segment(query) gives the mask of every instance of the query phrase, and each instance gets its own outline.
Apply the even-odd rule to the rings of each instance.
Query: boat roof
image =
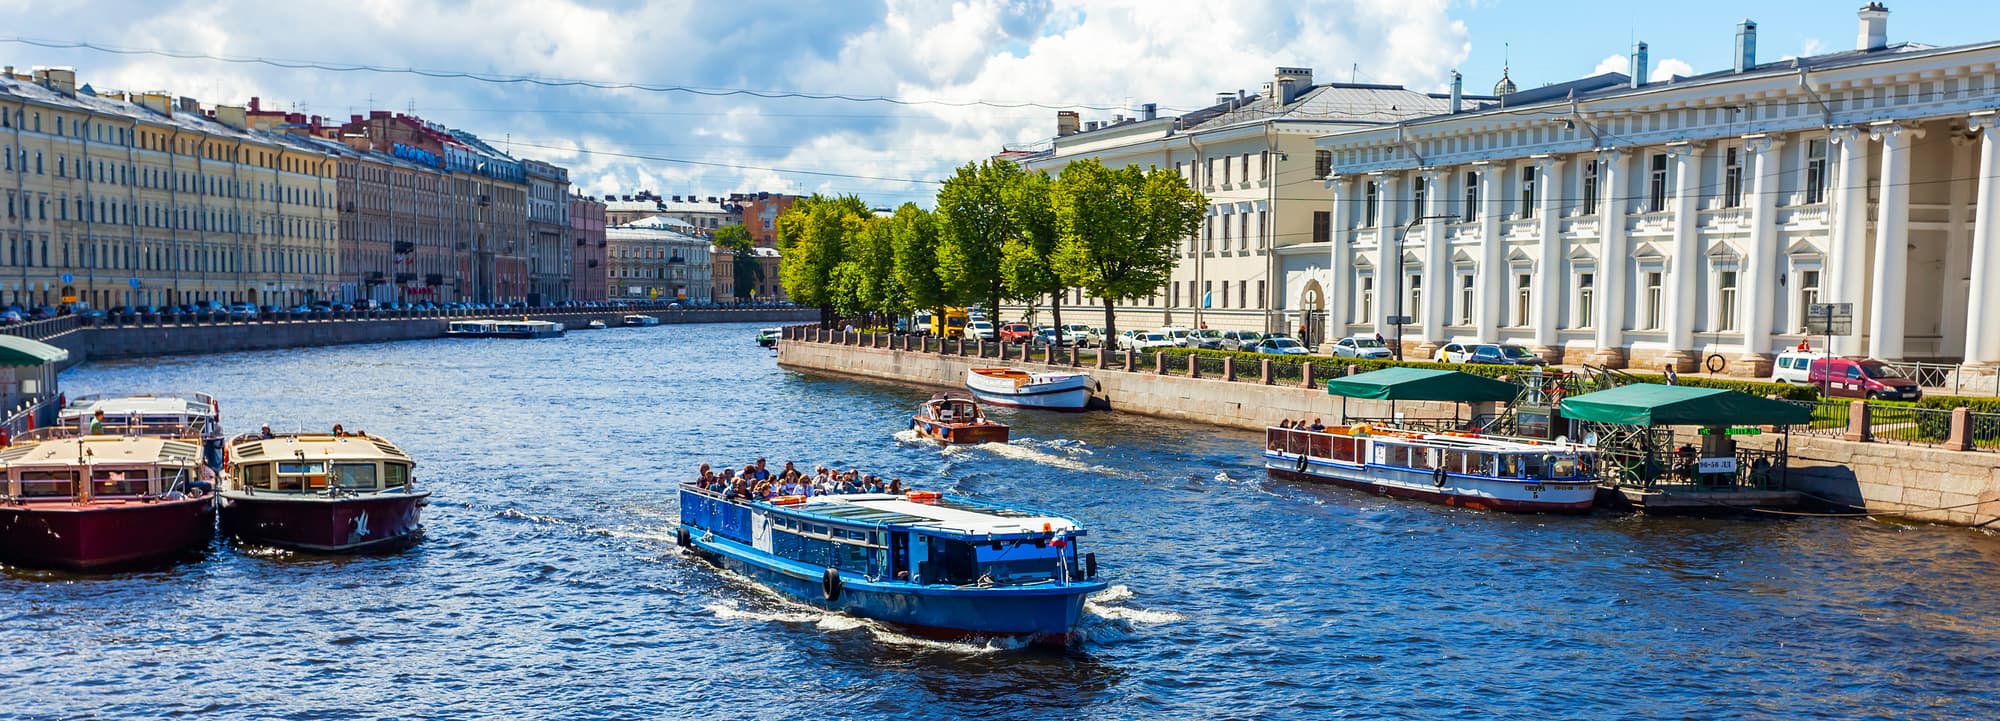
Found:
[[[358,461],[393,460],[410,462],[411,458],[405,451],[388,439],[357,432],[340,436],[324,433],[279,434],[267,439],[258,434],[244,434],[231,441],[231,458],[237,462],[251,462],[271,460],[313,460]]]
[[[193,466],[201,456],[200,443],[157,436],[95,435],[25,443],[0,451],[0,464],[11,467],[71,467],[80,465],[155,464]]]
[[[838,521],[889,524],[927,528],[974,536],[1042,533],[1044,525],[1054,532],[1072,532],[1081,530],[1081,526],[1071,519],[1055,515],[972,502],[964,498],[942,497],[935,503],[918,503],[903,496],[884,494],[844,494],[812,497],[793,510]]]
[[[968,393],[963,391],[945,391],[934,394],[926,403],[934,403],[946,401],[960,401],[976,403],[976,399]]]
[[[179,415],[209,417],[215,414],[211,399],[202,393],[184,394],[128,395],[90,395],[72,399],[66,407],[61,410],[60,416],[65,418],[91,416],[101,409],[108,416],[119,417],[133,415]]]

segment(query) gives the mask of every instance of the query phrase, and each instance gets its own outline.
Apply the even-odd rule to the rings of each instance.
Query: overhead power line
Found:
[[[511,144],[525,147],[640,160],[742,170],[753,170],[823,177],[932,185],[941,184],[941,180],[916,179],[782,168],[776,167],[697,160],[603,150],[595,150],[579,146],[548,145],[512,140]]]

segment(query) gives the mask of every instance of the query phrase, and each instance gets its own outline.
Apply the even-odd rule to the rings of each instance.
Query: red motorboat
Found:
[[[922,436],[952,444],[1007,443],[1009,436],[1009,426],[986,418],[978,403],[968,394],[957,392],[944,392],[935,395],[923,404],[913,416],[910,427]]]
[[[413,488],[413,462],[406,452],[385,438],[358,433],[243,435],[231,440],[222,496],[222,528],[242,543],[320,552],[362,552],[395,549],[414,540],[420,528],[420,511],[430,493]]]
[[[0,497],[0,560],[12,565],[89,571],[169,560],[202,545],[210,538],[215,520],[215,499],[200,478],[201,445],[196,441],[156,437],[99,435],[65,438],[49,436],[0,451],[0,466],[4,466],[4,497]]]

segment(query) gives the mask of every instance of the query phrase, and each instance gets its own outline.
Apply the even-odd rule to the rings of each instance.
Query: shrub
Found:
[[[1927,396],[1916,402],[1917,407],[1937,409],[1951,409],[1959,407],[1965,407],[1976,413],[2000,414],[2000,398],[1986,397],[1981,398],[1952,396],[1941,396]]]

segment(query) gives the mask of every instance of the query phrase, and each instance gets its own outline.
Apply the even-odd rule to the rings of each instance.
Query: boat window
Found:
[[[1383,444],[1385,457],[1383,461],[1386,465],[1401,466],[1409,466],[1410,448],[1406,446]]]
[[[333,467],[334,482],[338,487],[352,489],[377,489],[377,466],[372,463],[335,463]]]
[[[931,537],[929,541],[929,559],[924,562],[923,579],[925,583],[966,584],[976,582],[979,577],[977,556],[971,544],[963,541]]]
[[[1061,549],[1046,546],[1038,547],[1032,543],[1015,541],[1002,544],[1001,549],[995,550],[989,545],[977,547],[981,577],[992,580],[995,585],[1017,585],[1054,579],[1060,571]]]
[[[1521,476],[1529,478],[1544,478],[1548,471],[1547,456],[1543,454],[1527,454],[1519,457],[1521,466]]]
[[[1578,462],[1576,456],[1561,454],[1552,454],[1547,457],[1547,478],[1572,478],[1578,476]]]
[[[278,467],[278,473],[282,475],[317,475],[326,473],[324,463],[318,462],[279,462]]]
[[[268,488],[270,481],[270,468],[268,464],[259,463],[242,466],[240,470],[243,485],[250,488]]]
[[[20,472],[20,495],[24,498],[61,498],[75,496],[76,471],[27,471]]]
[[[1522,456],[1513,454],[1505,454],[1500,456],[1499,477],[1522,477]]]
[[[1410,449],[1408,467],[1420,470],[1428,470],[1435,467],[1435,457],[1438,452],[1436,448],[1427,448],[1423,449]]]
[[[385,463],[383,468],[384,472],[384,486],[388,488],[400,488],[408,485],[410,468],[407,464],[395,463]]]
[[[104,497],[119,496],[140,496],[150,492],[150,472],[146,469],[92,469],[92,495]]]

